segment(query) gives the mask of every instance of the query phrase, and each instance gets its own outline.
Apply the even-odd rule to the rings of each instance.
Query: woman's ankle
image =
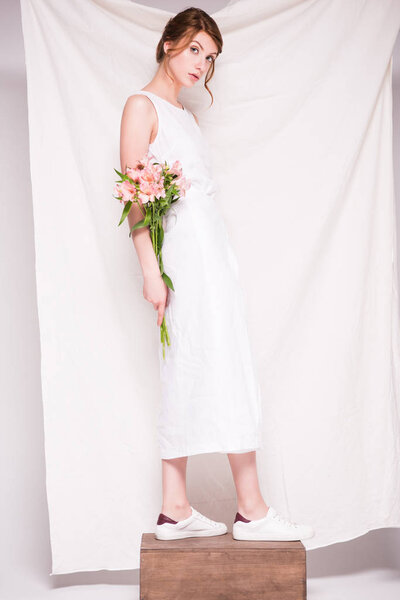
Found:
[[[173,504],[163,503],[161,510],[162,513],[176,521],[182,520],[189,517],[192,513],[191,507],[188,501],[185,503],[178,503],[180,504],[175,503]]]
[[[237,510],[241,515],[247,519],[252,520],[256,520],[265,517],[267,514],[269,507],[262,499],[261,501],[251,502],[246,502],[238,503]]]

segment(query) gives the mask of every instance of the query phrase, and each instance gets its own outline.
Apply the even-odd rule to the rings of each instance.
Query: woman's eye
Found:
[[[207,58],[212,60],[209,60],[209,62],[213,62],[213,60],[214,60],[212,56],[207,57]],[[195,50],[197,51],[200,50],[196,47],[191,47],[191,50]]]

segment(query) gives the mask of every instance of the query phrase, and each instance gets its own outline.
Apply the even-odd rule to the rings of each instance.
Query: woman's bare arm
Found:
[[[154,110],[147,98],[140,95],[132,95],[127,100],[122,115],[120,137],[120,150],[121,172],[125,173],[127,166],[133,167],[137,160],[141,159],[148,150],[154,122]],[[143,276],[160,275],[157,258],[152,245],[149,227],[145,227],[132,231],[132,239],[141,265]],[[143,213],[137,204],[133,203],[127,218],[131,229],[137,222],[143,219]]]
[[[128,98],[124,107],[121,121],[120,142],[120,150],[121,172],[125,174],[127,166],[133,167],[138,159],[142,159],[148,149],[153,130],[157,125],[157,117],[151,102],[145,95],[133,95]],[[161,276],[157,258],[152,245],[149,226],[132,231],[132,238],[140,263],[144,279],[143,294],[146,300],[150,301],[158,312],[157,326],[161,325],[164,315],[165,307],[168,303],[168,288]],[[127,218],[130,229],[143,218],[143,212],[134,201]]]

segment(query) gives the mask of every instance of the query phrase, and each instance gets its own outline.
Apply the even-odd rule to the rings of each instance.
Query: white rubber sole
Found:
[[[161,531],[156,531],[155,534],[156,539],[168,541],[169,540],[180,539],[194,537],[207,537],[223,535],[227,533],[227,530],[215,531],[217,530],[212,530],[208,531],[198,532],[182,531],[173,532]]]
[[[310,535],[305,535],[302,537],[296,537],[292,534],[265,533],[259,532],[255,532],[233,531],[232,534],[233,539],[245,541],[299,541],[313,537],[314,533]]]

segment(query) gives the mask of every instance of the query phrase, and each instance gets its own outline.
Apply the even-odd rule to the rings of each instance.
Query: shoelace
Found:
[[[206,522],[214,527],[218,526],[216,525],[218,524],[214,521],[210,519],[204,515],[198,512],[197,512],[196,516],[200,519]]]
[[[276,514],[273,518],[283,523],[288,526],[295,528],[297,528],[298,527],[298,523],[290,521],[277,514]]]

